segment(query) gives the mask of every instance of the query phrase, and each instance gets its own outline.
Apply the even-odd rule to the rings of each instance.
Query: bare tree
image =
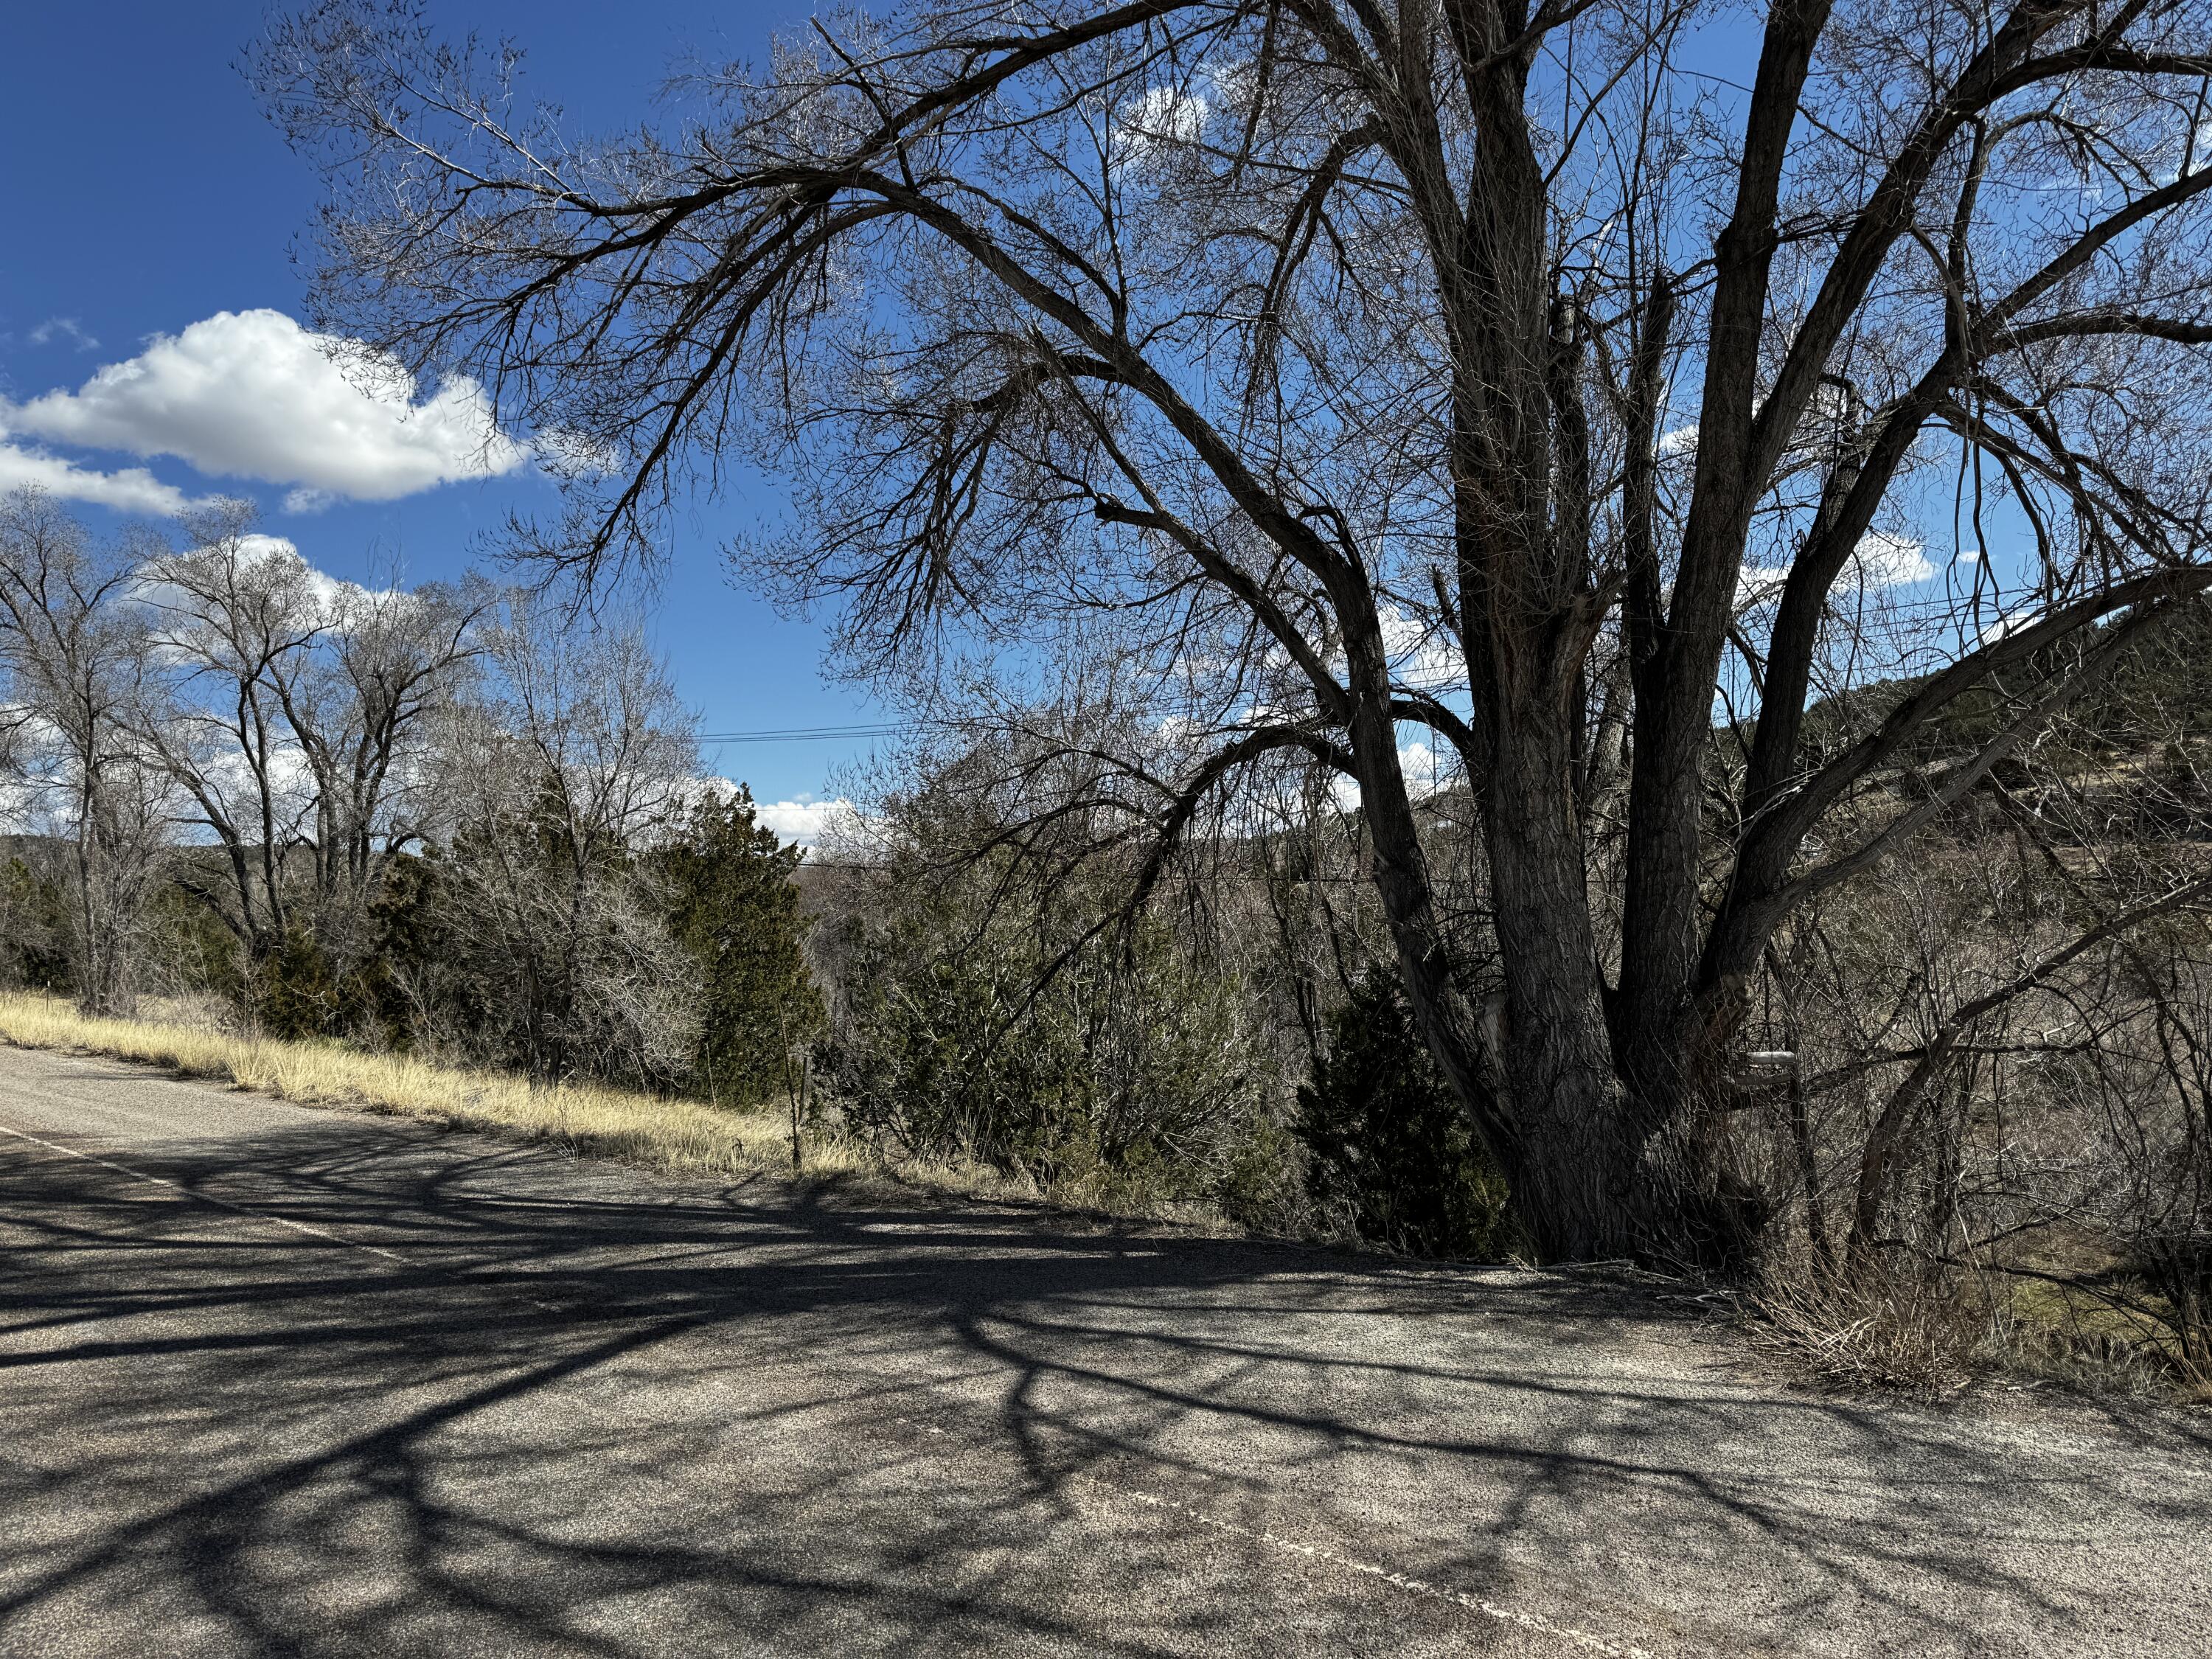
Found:
[[[448,814],[435,897],[447,949],[439,971],[466,982],[420,988],[427,1003],[465,1004],[465,1039],[546,1075],[586,1071],[660,1085],[688,1066],[696,1036],[693,989],[650,868],[636,854],[672,832],[698,777],[690,720],[636,625],[590,621],[517,593],[487,633],[486,674],[441,725],[434,784]]]
[[[146,641],[143,621],[129,601],[137,550],[127,544],[101,547],[42,493],[21,490],[0,501],[0,660],[14,699],[8,721],[15,777],[46,810],[71,845],[72,969],[80,1003],[88,1013],[127,1013],[134,1000],[135,940],[144,901],[157,878],[167,821],[157,772],[132,738],[127,717],[137,697]]]
[[[1734,1170],[1727,1112],[1742,1063],[1746,990],[1785,917],[1911,842],[2184,598],[2205,586],[2212,264],[2206,0],[1976,0],[1936,9],[1873,0],[1776,0],[1761,9],[1749,88],[1725,96],[1698,63],[1736,15],[1671,0],[951,0],[813,26],[769,62],[695,82],[693,117],[667,133],[588,145],[511,102],[507,58],[436,44],[411,6],[328,0],[272,28],[256,70],[274,114],[330,171],[321,313],[424,368],[472,371],[568,470],[573,513],[537,550],[583,573],[645,549],[678,493],[743,454],[797,478],[801,528],[769,561],[802,596],[838,596],[860,665],[926,661],[938,621],[1051,658],[1121,659],[1110,720],[1068,735],[1095,763],[1082,804],[1148,886],[1215,800],[1288,754],[1355,785],[1378,893],[1420,1030],[1506,1172],[1537,1247],[1558,1257],[1729,1249],[1759,1219]],[[1970,547],[2006,526],[2033,548],[2016,573],[1986,557],[1911,635],[1909,692],[1857,724],[1818,719],[1824,693],[1855,683],[1869,563],[1937,537],[1943,479]],[[1448,756],[1467,800],[1478,890],[1447,906],[1400,746],[1407,722]],[[1926,769],[1914,740],[1969,693],[1994,695],[2004,714],[1978,752]],[[1174,716],[1175,744],[1116,746]],[[1447,912],[1478,908],[1480,949]]]
[[[264,961],[296,926],[312,933],[343,963],[358,952],[360,924],[391,860],[422,839],[432,809],[424,769],[430,720],[445,708],[477,647],[471,631],[489,601],[468,587],[373,591],[334,581],[312,568],[289,543],[253,532],[251,505],[235,502],[184,527],[184,546],[149,557],[137,573],[136,593],[151,618],[157,668],[137,720],[143,738],[194,802],[196,822],[220,847],[228,883],[179,878],[222,920],[253,961]]]

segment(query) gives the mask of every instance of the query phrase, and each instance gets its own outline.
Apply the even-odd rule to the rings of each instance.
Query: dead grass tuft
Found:
[[[1797,1264],[1771,1267],[1745,1299],[1748,1340],[1814,1384],[1843,1391],[1893,1391],[1934,1398],[1954,1393],[1968,1383],[1987,1329],[1987,1316],[1949,1287],[1912,1275],[1872,1268],[1850,1278]]]

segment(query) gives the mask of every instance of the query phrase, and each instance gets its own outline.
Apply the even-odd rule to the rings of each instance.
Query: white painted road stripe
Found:
[[[373,1255],[411,1267],[405,1257],[390,1250],[350,1240],[321,1228],[269,1213],[181,1186],[179,1182],[135,1170],[106,1158],[46,1139],[1,1123],[0,1131],[25,1141],[105,1168],[131,1178],[166,1187],[185,1196],[254,1219],[264,1221],[347,1248]]]
[[[1618,1644],[1573,1627],[1559,1625],[1537,1615],[1423,1581],[1322,1546],[1305,1543],[1268,1531],[1248,1528],[1189,1505],[1117,1483],[1091,1470],[1075,1471],[1073,1480],[1103,1490],[1114,1498],[1174,1514],[1206,1528],[1257,1543],[1267,1548],[1375,1579],[1407,1593],[1443,1602],[1498,1623],[1508,1624],[1612,1659],[1656,1659],[1648,1650],[1637,1646]],[[902,1414],[896,1419],[902,1426],[949,1438],[944,1427]],[[825,1375],[842,1375],[835,1367],[811,1365]]]
[[[1379,1580],[1407,1593],[1443,1601],[1500,1623],[1508,1624],[1614,1659],[1654,1659],[1644,1649],[1615,1644],[1572,1627],[1561,1626],[1527,1612],[1502,1607],[1487,1601],[1413,1578],[1321,1546],[1307,1544],[1267,1531],[1249,1528],[1188,1505],[1103,1481],[1093,1475],[1085,1477],[1130,1500],[1182,1516],[1205,1527],[1255,1541],[1272,1549],[1321,1562]]]

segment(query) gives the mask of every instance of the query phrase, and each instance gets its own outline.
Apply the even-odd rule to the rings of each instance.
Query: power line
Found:
[[[827,741],[892,735],[908,728],[902,724],[884,723],[802,728],[783,728],[698,734],[698,741],[708,744]]]

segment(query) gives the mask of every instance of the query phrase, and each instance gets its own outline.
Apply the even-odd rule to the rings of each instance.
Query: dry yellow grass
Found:
[[[788,1120],[781,1106],[744,1111],[588,1084],[540,1084],[518,1073],[471,1069],[398,1055],[373,1054],[333,1042],[297,1042],[239,1035],[214,1024],[204,1005],[173,1004],[177,1018],[103,1018],[83,1016],[68,1000],[46,994],[0,991],[0,1044],[109,1055],[305,1105],[384,1114],[544,1142],[575,1153],[647,1168],[723,1177],[793,1175]],[[968,1161],[884,1163],[867,1146],[836,1132],[810,1127],[802,1136],[802,1177],[923,1189],[950,1196],[1024,1202],[1047,1201],[1129,1219],[1171,1220],[1181,1229],[1215,1234],[1241,1231],[1198,1207],[1122,1202],[1113,1193],[1046,1193],[1032,1183]]]
[[[791,1168],[787,1124],[776,1111],[740,1112],[592,1085],[544,1085],[514,1074],[455,1068],[404,1056],[370,1054],[334,1043],[292,1042],[247,1036],[179,1021],[88,1018],[63,999],[34,994],[0,993],[0,1040],[25,1048],[91,1052],[159,1066],[184,1076],[208,1079],[302,1104],[366,1110],[549,1141],[580,1153],[657,1168],[727,1176]],[[854,1170],[866,1161],[860,1150],[836,1138],[809,1137],[804,1147],[806,1170],[818,1175]]]

